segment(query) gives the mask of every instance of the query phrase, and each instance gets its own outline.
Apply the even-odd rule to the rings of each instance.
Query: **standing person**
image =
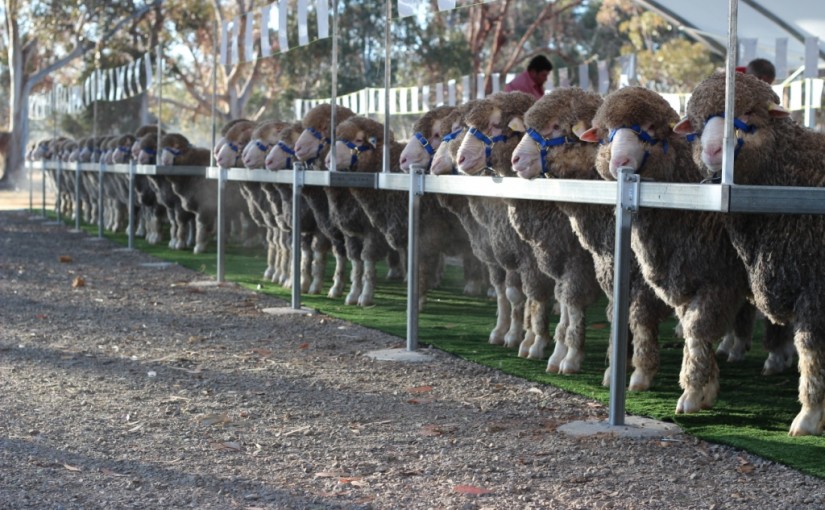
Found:
[[[544,84],[553,66],[549,59],[543,55],[539,55],[530,60],[527,70],[519,74],[510,82],[505,85],[505,92],[521,91],[533,95],[537,100],[544,96]]]
[[[753,75],[765,82],[769,84],[772,84],[776,76],[776,69],[772,62],[766,59],[761,58],[757,58],[748,63],[744,72],[747,74]]]

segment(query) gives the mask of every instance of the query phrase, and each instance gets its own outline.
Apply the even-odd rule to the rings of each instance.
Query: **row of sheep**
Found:
[[[639,87],[623,88],[604,97],[574,88],[557,89],[537,101],[523,93],[500,93],[456,107],[439,107],[425,114],[414,126],[415,136],[405,145],[384,137],[383,125],[338,106],[336,133],[330,136],[331,106],[317,106],[298,123],[240,121],[227,128],[214,152],[218,166],[283,169],[300,160],[313,170],[330,168],[330,141],[335,139],[338,171],[381,172],[385,144],[389,146],[391,172],[408,172],[416,164],[436,175],[455,173],[483,177],[492,173],[503,177],[616,180],[619,167],[630,167],[643,178],[662,182],[709,183],[721,168],[725,88],[724,75],[714,74],[693,91],[684,121],[658,94]],[[708,212],[654,209],[637,212],[632,235],[630,328],[633,356],[630,390],[648,390],[659,367],[658,331],[662,321],[675,312],[685,341],[676,413],[690,413],[712,407],[719,391],[719,372],[713,347],[733,361],[741,360],[748,349],[758,311],[765,317],[766,374],[782,372],[799,356],[801,410],[791,426],[790,435],[820,434],[825,423],[825,325],[819,311],[825,299],[818,275],[822,273],[823,217],[815,215],[721,214]],[[518,348],[520,357],[543,358],[552,333],[554,345],[546,370],[570,375],[580,371],[584,354],[585,312],[603,294],[612,299],[615,220],[612,206],[451,195],[428,194],[422,207],[420,269],[422,292],[437,285],[445,255],[463,257],[468,293],[487,289],[479,280],[487,279],[497,302],[497,320],[488,341]],[[329,297],[343,296],[345,258],[352,264],[346,304],[373,304],[376,262],[387,256],[403,264],[407,241],[406,195],[377,189],[303,187],[301,229],[305,233],[306,291],[321,292],[325,255],[331,250],[337,262]],[[750,76],[737,74],[735,115],[737,126],[736,174],[738,183],[792,186],[822,186],[825,137],[793,123],[770,87]],[[245,213],[267,236],[272,258],[268,277],[278,253],[289,254],[284,238],[291,228],[291,186],[242,183],[237,193],[245,199]],[[161,164],[208,164],[208,149],[203,163],[190,162],[185,156],[195,149],[182,137],[175,143],[161,138]],[[142,163],[158,147],[156,134],[138,139],[136,155]],[[549,332],[548,309],[556,300],[561,318],[553,332]],[[207,193],[214,198],[214,181]]]

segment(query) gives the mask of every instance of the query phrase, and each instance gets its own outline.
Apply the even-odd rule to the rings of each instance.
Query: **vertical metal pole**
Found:
[[[104,185],[105,163],[100,159],[98,169],[99,182],[98,189],[98,238],[103,238],[104,226]]]
[[[215,167],[215,162],[216,128],[216,97],[217,75],[217,69],[219,64],[218,59],[218,33],[218,22],[216,19],[213,24],[213,66],[211,78],[211,85],[212,89],[211,100],[211,134],[210,167]]]
[[[410,171],[409,204],[408,219],[408,254],[407,269],[408,273],[407,322],[407,351],[414,351],[418,348],[419,318],[419,298],[420,294],[419,283],[419,269],[418,265],[419,243],[420,198],[423,194],[423,169],[417,166],[411,166]]]
[[[385,104],[384,121],[384,138],[385,142],[390,140],[390,125],[391,117],[390,98],[391,76],[391,30],[392,8],[393,2],[390,0],[386,0],[386,15],[385,38],[385,66],[384,89]],[[390,172],[390,150],[389,143],[384,143],[383,154],[382,160],[383,160],[382,172]]]
[[[733,123],[734,117],[735,81],[738,47],[737,21],[738,17],[738,0],[729,0],[729,10],[728,31],[729,35],[727,52],[726,73],[726,88],[725,109],[726,113],[723,140],[724,144],[723,149],[722,174],[721,184],[733,184],[734,149],[735,135]]]
[[[42,204],[41,202],[42,215],[45,219],[47,217],[46,210],[46,177],[47,179],[46,170],[46,164],[45,160],[41,160],[42,179],[41,188],[41,194]],[[56,193],[56,204],[59,204],[60,197],[59,188]],[[54,184],[57,185],[57,183]]]
[[[62,173],[63,173],[62,162],[58,161],[56,173],[57,173],[56,186],[56,220],[58,223],[62,223],[62,212],[61,214],[62,206],[62,199],[61,194],[62,178],[63,180]]]
[[[336,109],[337,95],[338,48],[338,0],[333,0],[332,44],[332,55],[331,62],[332,70],[331,83],[332,87],[331,96],[331,115],[330,138],[331,142],[330,151],[330,171],[337,171],[337,152],[335,140],[335,132],[337,124],[337,113]]]
[[[217,191],[217,256],[216,279],[218,283],[223,283],[225,279],[225,189],[227,174],[227,168],[220,167],[218,172]]]
[[[26,164],[28,169],[29,191],[29,213],[33,214],[34,210],[33,209],[33,183],[34,167],[31,161],[26,160]]]
[[[609,425],[613,426],[624,426],[626,385],[629,302],[630,262],[632,257],[630,245],[631,239],[632,215],[637,208],[639,176],[633,173],[631,168],[620,168],[617,191],[615,248],[614,259],[614,285],[613,320],[611,333],[612,349],[610,387]]]
[[[80,231],[81,204],[80,201],[81,168],[81,163],[77,161],[75,169],[75,229]]]
[[[304,173],[305,167],[303,163],[297,162],[293,165],[293,191],[292,214],[292,277],[291,304],[293,309],[300,309],[301,305],[301,224],[300,220],[301,204],[301,193],[304,183]]]
[[[156,83],[158,102],[157,106],[158,110],[157,125],[158,126],[156,163],[160,164],[160,156],[162,148],[161,145],[162,131],[162,99],[163,99],[161,74],[162,72],[162,46],[159,44],[156,51]]]
[[[805,87],[805,96],[806,98],[804,110],[804,126],[811,129],[815,129],[815,111],[812,105],[814,100],[813,89],[813,79],[809,78],[804,79]]]
[[[129,207],[128,212],[129,216],[128,237],[128,242],[127,246],[129,250],[132,250],[134,245],[135,223],[135,208],[134,206],[135,200],[134,196],[135,192],[135,162],[131,158],[129,162],[128,187],[128,199]]]

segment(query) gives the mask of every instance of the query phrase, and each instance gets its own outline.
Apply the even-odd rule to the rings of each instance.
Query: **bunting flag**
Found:
[[[289,50],[288,25],[288,16],[289,12],[288,9],[289,5],[288,0],[279,0],[279,7],[278,11],[279,17],[278,29],[279,41],[279,52],[285,52]]]
[[[485,74],[478,74],[476,81],[476,97],[479,99],[484,99],[486,94],[485,93]]]
[[[221,23],[220,46],[220,65],[228,65],[228,40],[229,28],[231,24],[231,21],[225,20]]]
[[[448,81],[448,106],[456,106],[456,80],[453,79]]]
[[[125,75],[126,67],[122,66],[117,69],[117,89],[116,100],[122,100],[126,97],[125,90]]]
[[[756,58],[757,48],[757,44],[758,40],[755,38],[741,38],[739,39],[742,50],[740,53],[739,66],[745,66],[755,58]]]
[[[598,74],[598,93],[605,96],[608,92],[610,83],[609,78],[608,64],[606,60],[602,60],[597,62]]]
[[[466,103],[469,102],[471,96],[470,93],[471,92],[470,87],[470,77],[465,74],[462,78],[462,103]]]
[[[309,44],[308,21],[308,0],[298,0],[297,11],[298,9],[298,40],[300,47]]]
[[[318,39],[324,39],[329,37],[329,15],[330,9],[328,0],[316,0],[316,10]]]
[[[559,87],[565,87],[565,88],[570,86],[570,84],[568,76],[568,69],[566,68],[560,68],[558,73],[559,79]]]
[[[492,76],[492,93],[497,93],[501,91],[501,77],[500,73],[493,73]]]
[[[261,23],[260,38],[261,54],[265,59],[271,55],[271,46],[269,33],[270,29],[270,25],[271,5],[267,5],[261,8],[260,15]]]
[[[418,7],[418,0],[398,0],[397,5],[397,10],[399,18],[407,17],[415,14]]]
[[[587,63],[583,63],[578,66],[579,80],[579,87],[584,90],[590,90],[590,86],[589,67]]]
[[[153,85],[153,72],[152,68],[151,59],[148,53],[144,55],[144,71],[145,83],[144,90],[149,90]]]
[[[805,78],[816,78],[818,75],[819,41],[818,37],[805,37],[805,58],[804,63],[805,69],[803,74]]]
[[[255,16],[253,12],[249,12],[246,16],[244,39],[244,60],[248,62],[255,60],[257,57],[257,53],[253,41]]]
[[[234,19],[232,28],[230,58],[230,65],[237,65],[240,61],[239,47],[240,27],[240,20],[241,22],[240,16]]]

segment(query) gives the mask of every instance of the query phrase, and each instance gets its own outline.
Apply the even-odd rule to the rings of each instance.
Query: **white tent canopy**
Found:
[[[755,53],[751,57],[760,57],[776,61],[776,40],[787,38],[787,66],[789,73],[805,64],[805,38],[818,37],[819,68],[825,64],[825,0],[739,0],[738,5],[738,36],[742,42],[747,39],[756,39]],[[724,54],[727,48],[728,30],[728,2],[721,0],[633,0],[639,4],[662,15],[697,40],[701,41],[720,54]],[[740,62],[744,59],[740,48]]]

